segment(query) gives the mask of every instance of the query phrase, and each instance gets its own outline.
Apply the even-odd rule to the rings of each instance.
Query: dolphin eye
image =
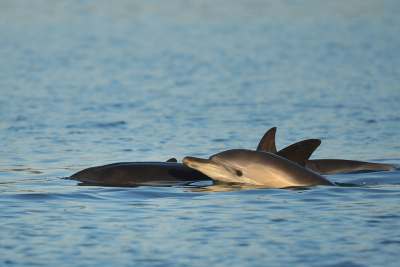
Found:
[[[236,171],[236,175],[240,177],[241,176],[243,175],[242,171],[238,170]]]

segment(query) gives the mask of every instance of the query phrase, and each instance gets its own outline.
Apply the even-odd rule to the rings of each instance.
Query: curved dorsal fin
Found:
[[[321,143],[321,140],[317,139],[309,139],[307,140],[301,141],[291,145],[283,149],[276,153],[275,154],[296,163],[304,167],[312,154],[317,148]]]
[[[172,158],[171,158],[165,162],[175,162],[176,164],[177,160],[178,159]]]
[[[275,136],[277,128],[275,127],[273,127],[265,133],[260,142],[257,148],[258,151],[263,151],[275,154],[277,151],[275,143]]]

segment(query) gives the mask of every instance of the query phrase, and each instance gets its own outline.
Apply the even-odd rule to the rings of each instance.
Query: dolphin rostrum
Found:
[[[266,186],[272,188],[282,188],[294,186],[311,186],[322,185],[335,186],[335,184],[327,180],[318,174],[291,161],[271,153],[259,151],[255,151],[239,149],[235,149],[222,152],[212,156],[208,159],[204,159],[192,157],[185,157],[182,162],[189,167],[195,169],[216,180],[224,182],[232,182]]]
[[[366,162],[360,161],[337,159],[326,159],[308,160],[308,157],[306,163],[301,165],[317,173],[322,175],[326,175],[347,172],[361,170],[374,170],[378,171],[387,170],[393,170],[397,168],[390,165]],[[304,154],[296,154],[291,151],[299,148],[297,147],[292,147],[293,145],[285,148],[277,152],[275,141],[275,136],[277,128],[273,127],[265,133],[259,144],[257,148],[258,151],[263,151],[273,153],[293,161],[292,156],[303,156],[305,160]],[[301,150],[310,152],[309,157],[312,153],[319,145],[316,140],[313,144],[309,143],[307,147],[302,146]],[[304,160],[301,162],[304,163]]]

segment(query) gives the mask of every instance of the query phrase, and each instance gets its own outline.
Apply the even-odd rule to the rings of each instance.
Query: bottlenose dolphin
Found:
[[[303,166],[319,174],[325,175],[361,170],[374,170],[378,171],[387,170],[393,170],[397,168],[390,165],[374,163],[360,161],[337,159],[318,159],[316,160],[310,160],[306,161],[305,165],[301,164]],[[257,148],[258,151],[263,151],[279,155],[293,161],[290,157],[297,154],[291,152],[287,153],[290,156],[286,156],[283,152],[292,146],[290,146],[278,152],[277,151],[275,143],[275,136],[277,128],[273,127],[265,133],[259,144]],[[311,153],[317,148],[315,148]]]
[[[184,165],[184,164],[175,162],[171,159],[166,162],[127,162],[110,164],[102,166],[88,168],[73,174],[70,178],[86,182],[93,182],[114,185],[123,184],[127,185],[134,184],[166,184],[185,183],[200,180],[211,180],[210,178],[203,174]]]
[[[294,186],[311,186],[322,185],[335,186],[335,184],[327,180],[318,174],[291,161],[271,153],[260,151],[255,151],[239,149],[235,149],[222,152],[212,156],[208,159],[204,159],[192,157],[185,157],[182,162],[189,167],[195,169],[216,180],[224,182],[232,182],[256,185],[263,185],[272,188],[282,188]]]
[[[85,182],[94,183],[100,183],[112,185],[156,184],[164,184],[164,185],[181,183],[185,184],[195,181],[213,180],[211,178],[189,167],[182,163],[178,163],[174,157],[165,162],[127,162],[110,164],[86,169],[74,174],[69,178]],[[316,139],[312,139],[299,142],[277,152],[277,155],[296,161],[300,165],[304,166],[312,153],[320,144],[320,140]]]

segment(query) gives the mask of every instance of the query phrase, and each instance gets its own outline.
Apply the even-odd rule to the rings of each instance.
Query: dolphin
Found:
[[[319,185],[336,186],[335,184],[324,178],[320,175],[308,169],[303,167],[296,163],[272,153],[240,149],[234,149],[225,151],[212,156],[208,159],[204,159],[192,157],[185,157],[182,162],[189,167],[198,170],[214,180],[225,182],[231,182],[255,185],[262,185],[271,188],[282,188],[296,186],[314,186]]]
[[[317,159],[315,160],[307,160],[305,165],[301,164],[307,168],[321,175],[325,175],[362,170],[371,170],[375,171],[392,170],[396,169],[396,167],[390,165],[374,163],[360,161],[337,159]],[[277,152],[275,141],[275,136],[277,128],[273,127],[265,133],[259,144],[257,148],[258,151],[263,151],[268,152],[282,156],[288,159],[292,159],[284,155],[283,152],[292,146],[290,146]],[[297,155],[288,151],[288,155]],[[313,144],[318,147],[317,143]],[[317,148],[315,148],[311,153]]]
[[[398,168],[390,165],[375,163],[359,161],[338,159],[318,159],[316,160],[309,160],[306,165],[306,169],[307,168],[319,174],[323,175],[327,175],[348,172],[356,171],[360,170],[373,171],[379,171],[394,170]]]
[[[179,183],[184,184],[196,181],[212,180],[202,173],[187,167],[181,163],[177,163],[175,159],[171,159],[166,162],[126,162],[110,164],[102,166],[88,168],[74,174],[69,178],[85,182],[92,182],[113,185],[133,185],[135,184],[170,185]]]
[[[141,185],[146,184],[158,185],[187,184],[196,181],[211,181],[212,179],[203,173],[189,167],[182,163],[178,163],[174,157],[165,162],[129,162],[115,163],[102,166],[87,168],[72,175],[70,179],[77,180],[88,183],[94,183],[112,185],[126,185],[131,186],[137,184]],[[301,165],[304,166],[314,150],[318,147],[321,141],[317,139],[309,139],[294,144],[277,152],[277,155],[292,160]],[[268,142],[261,140],[259,146]]]

